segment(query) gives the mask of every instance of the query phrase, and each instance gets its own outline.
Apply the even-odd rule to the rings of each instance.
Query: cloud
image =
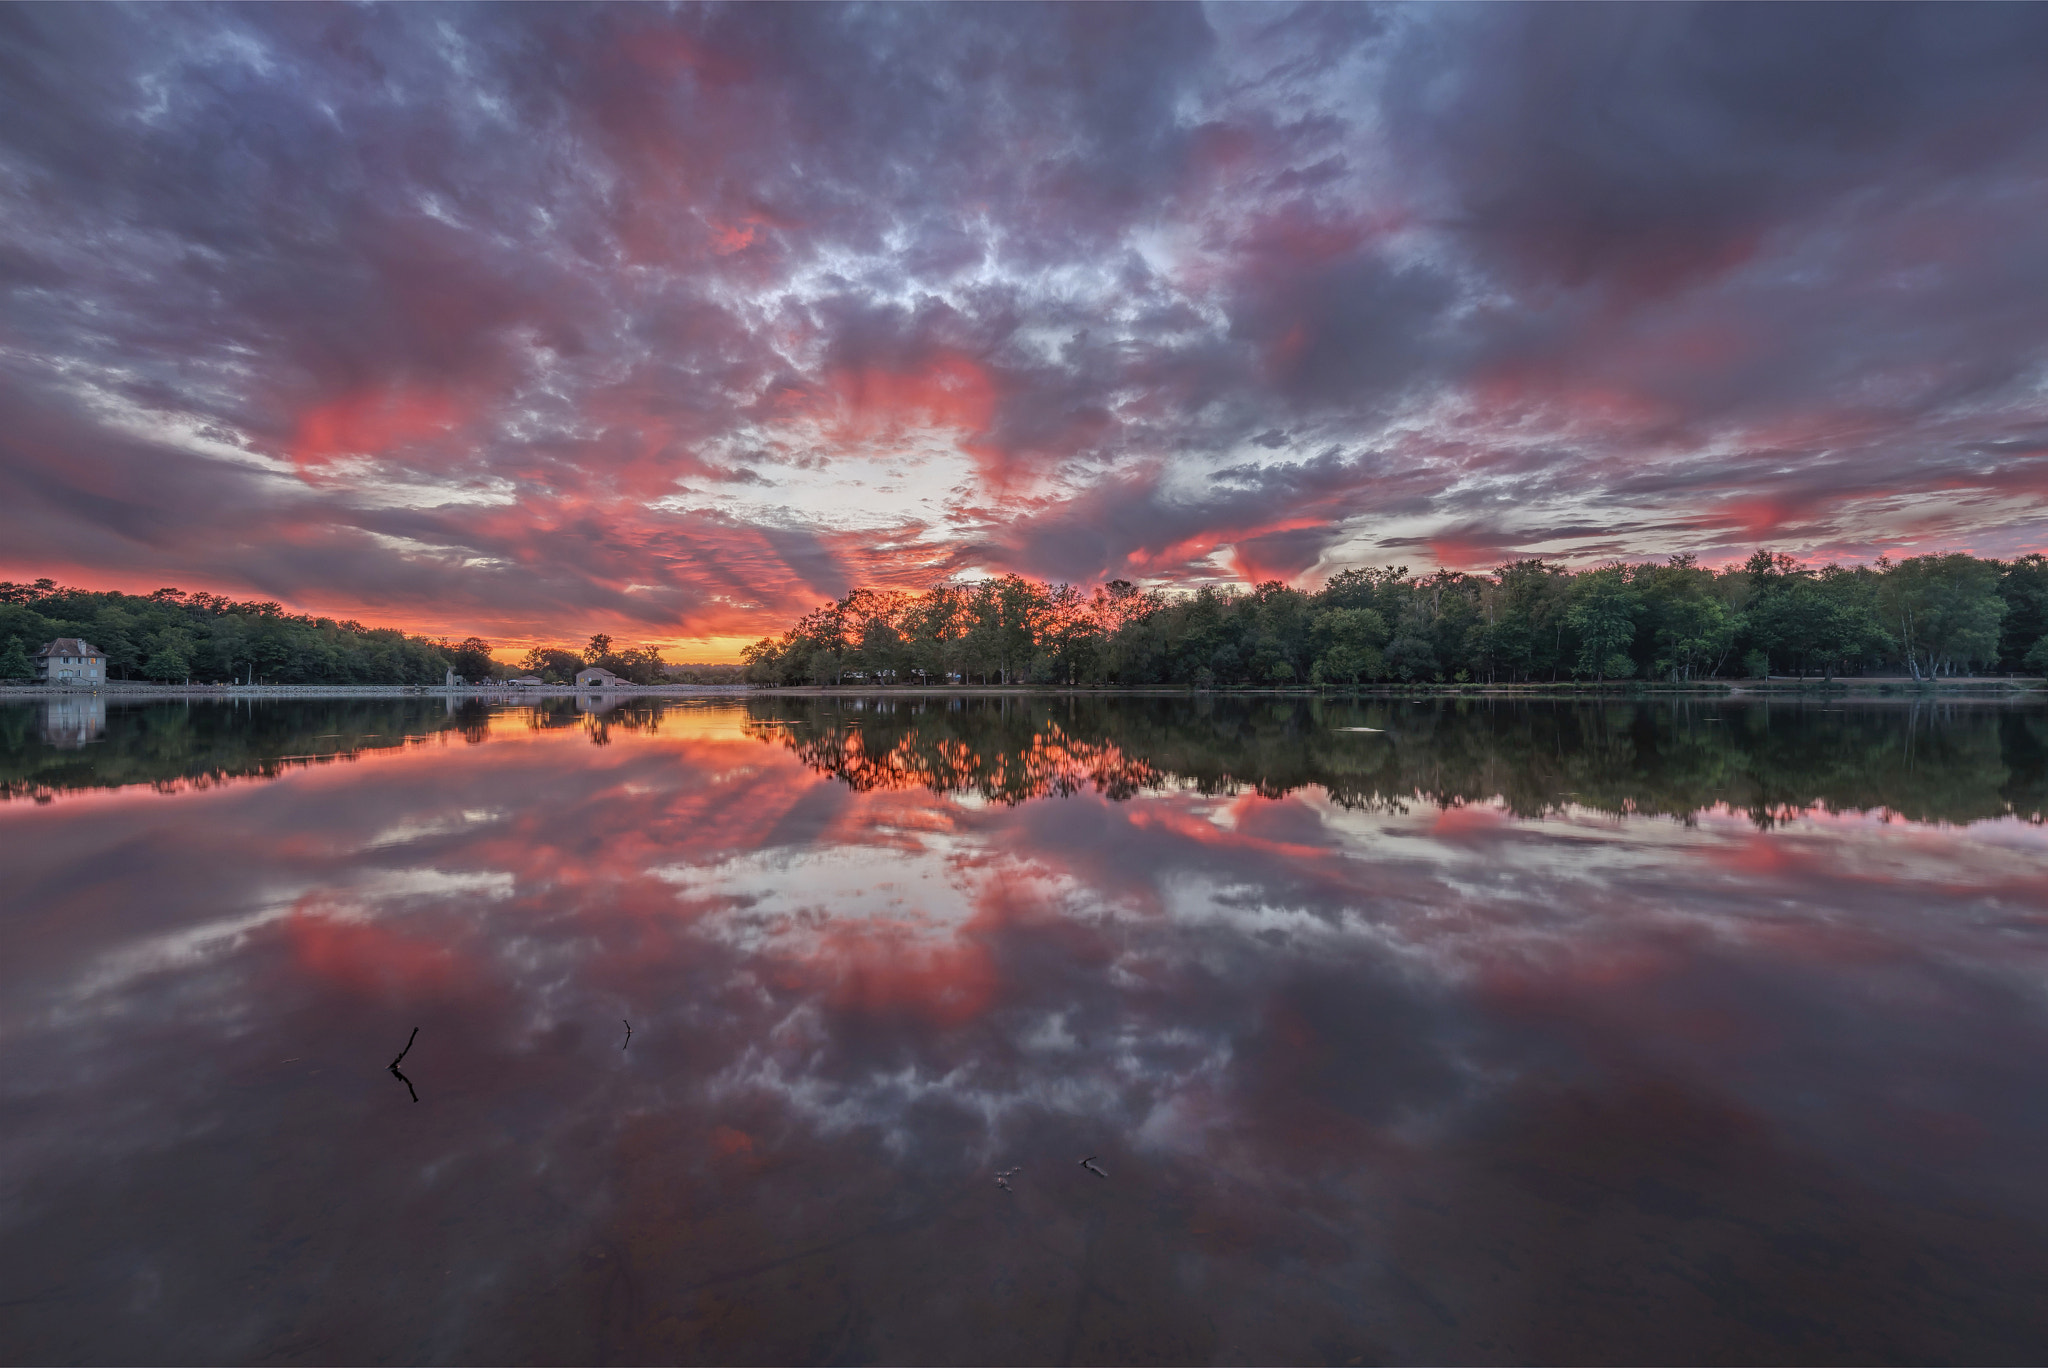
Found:
[[[821,595],[981,566],[1068,578],[1313,577],[1388,546],[1427,548],[1442,563],[1512,551],[1722,554],[1758,538],[1830,554],[1942,544],[2010,552],[2043,544],[2037,401],[2048,344],[2033,288],[2047,264],[2048,34],[2025,7],[1752,10],[1717,6],[1227,10],[1113,5],[1063,8],[13,10],[0,19],[0,170],[11,208],[0,228],[0,372],[27,427],[4,440],[9,574],[89,569],[346,607],[430,627],[542,636],[623,624],[657,638],[758,634]]]

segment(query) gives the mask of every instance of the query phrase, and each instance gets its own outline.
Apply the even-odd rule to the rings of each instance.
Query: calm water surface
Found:
[[[2048,1355],[2048,713],[1996,706],[1003,700],[935,698],[452,710],[439,701],[113,707],[78,701],[0,708],[0,1354],[10,1361],[1381,1362],[2038,1362]]]

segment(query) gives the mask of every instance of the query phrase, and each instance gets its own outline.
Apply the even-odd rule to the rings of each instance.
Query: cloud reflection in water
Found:
[[[560,717],[517,711],[375,724],[425,738],[339,764],[248,762],[275,779],[175,791],[73,784],[0,808],[9,950],[0,977],[0,1329],[22,1358],[913,1360],[2024,1359],[2043,1344],[2042,979],[2048,833],[2034,818],[2038,714],[1866,710],[1842,721],[1645,709],[999,704],[914,709],[782,700]],[[392,1044],[417,1022],[416,1107],[384,1075]],[[988,1175],[1021,1162],[1011,1195]]]

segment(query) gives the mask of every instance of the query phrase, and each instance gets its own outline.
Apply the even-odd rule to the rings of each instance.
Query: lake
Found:
[[[2037,705],[1847,701],[950,697],[946,695],[482,706],[436,699],[131,706],[77,698],[0,706],[0,1353],[9,1362],[2041,1362],[2048,1340],[2048,712]]]

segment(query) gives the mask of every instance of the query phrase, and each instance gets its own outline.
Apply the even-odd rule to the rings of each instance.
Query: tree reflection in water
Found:
[[[1516,817],[1539,817],[1575,806],[1622,814],[1688,817],[1717,806],[1742,811],[1762,828],[1805,809],[1888,812],[1911,820],[1961,822],[2011,815],[2039,821],[2048,809],[2048,714],[2041,709],[1965,703],[1656,701],[1583,704],[1552,701],[1397,699],[1380,702],[1095,697],[776,700],[751,706],[751,731],[861,791],[911,787],[966,792],[1003,804],[1091,789],[1113,799],[1184,784],[1202,793],[1254,792],[1271,798],[1313,786],[1348,808],[1422,801],[1444,806],[1498,800]]]
[[[0,1340],[15,1359],[1183,1361],[2034,1359],[2047,1339],[2048,1195],[2037,1162],[2048,1131],[2042,712],[2017,708],[1308,700],[892,697],[452,710],[426,701],[109,711],[102,735],[63,751],[30,714],[0,713],[6,794],[1,806]],[[432,1045],[433,1085],[416,1107],[382,1070],[411,1026]]]

